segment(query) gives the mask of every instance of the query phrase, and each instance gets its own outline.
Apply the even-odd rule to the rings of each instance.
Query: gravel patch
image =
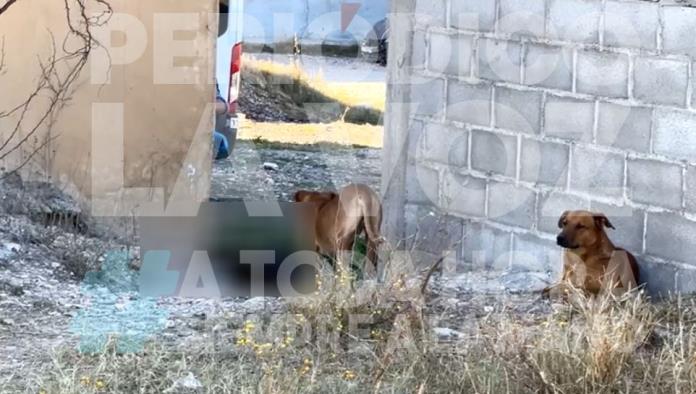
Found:
[[[216,198],[238,198],[250,200],[271,200],[290,201],[294,192],[300,189],[319,190],[335,190],[350,183],[364,183],[376,190],[380,191],[381,167],[381,150],[376,149],[327,146],[328,147],[261,143],[257,144],[247,141],[238,141],[231,158],[216,162],[213,168],[211,197]]]

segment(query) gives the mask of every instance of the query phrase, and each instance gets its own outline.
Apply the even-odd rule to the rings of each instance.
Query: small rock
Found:
[[[10,326],[14,326],[15,324],[14,320],[6,318],[2,318],[4,319],[0,319],[0,324],[3,325]]]
[[[246,309],[250,311],[257,311],[262,310],[264,309],[266,305],[266,301],[267,301],[265,297],[254,297],[249,299],[242,303],[242,306]]]
[[[449,328],[443,327],[437,327],[433,329],[433,332],[437,335],[438,339],[444,340],[457,339],[461,338],[465,335],[464,334],[458,331]]]
[[[275,163],[270,162],[266,162],[262,165],[265,170],[278,171],[279,169],[279,165]]]
[[[200,393],[204,392],[202,383],[189,371],[186,376],[175,381],[171,387],[164,391],[166,393],[174,393],[178,394],[191,393]]]
[[[19,244],[11,242],[4,244],[5,251],[6,250],[12,252],[17,252],[21,251],[21,247]]]

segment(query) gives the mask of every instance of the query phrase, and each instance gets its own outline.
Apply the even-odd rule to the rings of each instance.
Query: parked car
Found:
[[[244,0],[219,0],[219,26],[217,43],[216,66],[216,79],[222,96],[227,102],[229,106],[229,112],[224,115],[218,116],[216,120],[216,130],[227,138],[230,152],[232,151],[236,140],[239,121],[237,113],[237,102],[239,97],[241,77],[243,38],[243,10]]]
[[[386,66],[387,62],[389,27],[388,19],[386,18],[374,24],[372,29],[365,38],[361,44],[361,53],[365,59],[378,63],[383,66]]]

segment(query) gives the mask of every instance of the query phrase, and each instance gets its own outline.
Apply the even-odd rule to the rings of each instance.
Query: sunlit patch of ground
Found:
[[[383,148],[383,130],[382,126],[359,125],[342,122],[337,122],[325,124],[319,123],[285,123],[257,122],[250,120],[243,120],[240,125],[238,138],[242,140],[264,140],[274,142],[300,144],[313,144],[326,143],[350,146],[355,146],[375,148]]]

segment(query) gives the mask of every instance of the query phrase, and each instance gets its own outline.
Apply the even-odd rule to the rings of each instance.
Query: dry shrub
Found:
[[[420,295],[421,276],[413,272],[390,274],[385,282],[355,281],[352,271],[327,268],[319,274],[320,288],[315,296],[290,302],[280,317],[259,316],[239,323],[226,340],[184,351],[155,342],[141,353],[122,355],[112,351],[99,355],[85,355],[65,350],[35,381],[31,391],[43,386],[51,392],[91,392],[80,385],[81,377],[99,378],[106,382],[109,392],[160,392],[190,372],[201,382],[205,392],[318,393],[440,393],[459,392],[482,393],[685,393],[696,392],[696,329],[692,324],[696,308],[679,299],[662,303],[651,303],[640,290],[621,296],[586,297],[575,293],[570,303],[554,304],[552,314],[520,316],[502,307],[480,317],[457,340],[440,340],[434,336],[424,314],[429,309]],[[356,315],[363,331],[354,329]]]

